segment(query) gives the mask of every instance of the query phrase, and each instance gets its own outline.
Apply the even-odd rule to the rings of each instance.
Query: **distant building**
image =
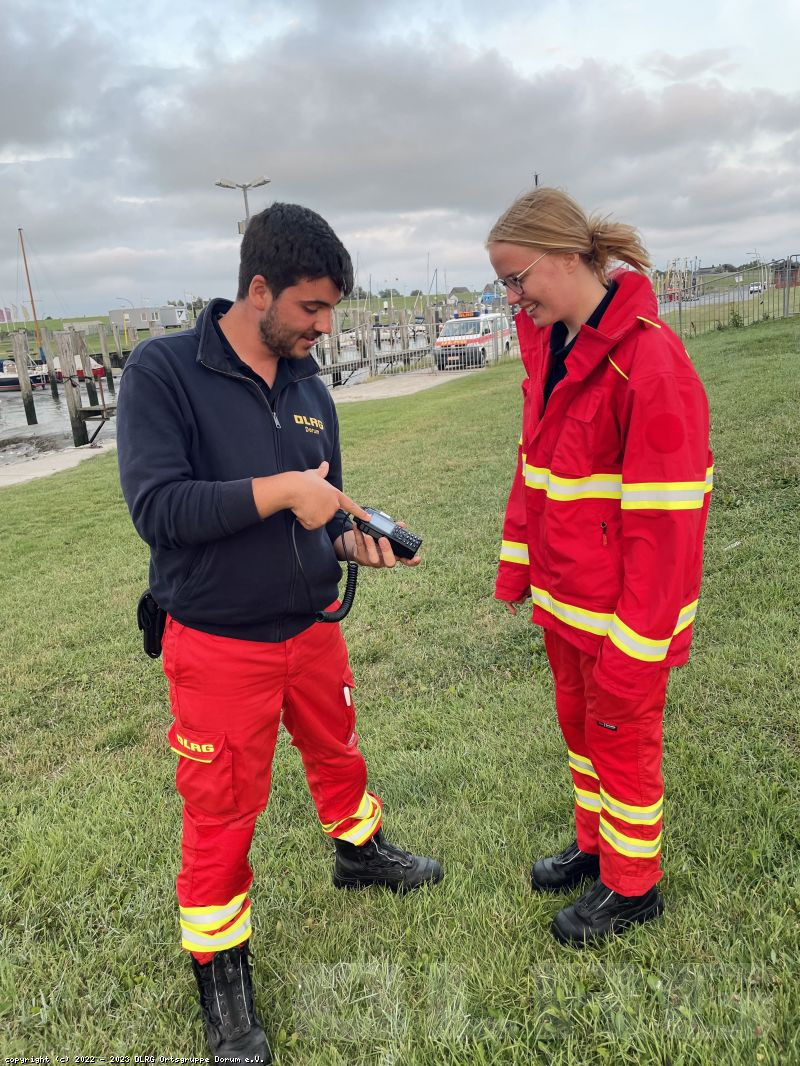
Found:
[[[62,322],[64,330],[74,329],[77,332],[88,333],[92,333],[96,332],[101,324],[100,320],[75,320],[63,319]]]
[[[122,308],[108,311],[110,321],[120,329],[148,330],[152,324],[168,327],[181,327],[189,325],[189,320],[186,308],[172,305],[168,305],[160,307]]]
[[[473,292],[469,288],[462,286],[456,286],[451,289],[447,299],[447,303],[452,306],[462,303],[473,303]]]

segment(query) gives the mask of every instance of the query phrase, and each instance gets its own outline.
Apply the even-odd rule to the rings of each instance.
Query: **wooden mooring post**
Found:
[[[114,344],[117,354],[120,368],[123,366],[123,353],[120,330],[116,323],[112,323],[111,327]]]
[[[115,386],[112,371],[106,329],[105,324],[101,323],[98,326],[98,331],[102,362],[105,370],[106,381],[110,392],[113,395],[115,391]]]
[[[89,440],[86,424],[81,415],[81,402],[80,383],[78,379],[73,347],[74,331],[58,331],[56,335],[64,389],[70,420],[74,445],[78,447],[88,444]]]
[[[54,340],[52,331],[45,329],[41,329],[42,345],[42,351],[46,362],[50,387],[53,398],[57,400],[59,396],[57,376],[54,360],[53,349]]]
[[[70,328],[72,343],[72,350],[74,354],[76,363],[79,363],[84,375],[84,381],[90,406],[97,406],[99,402],[97,390],[93,373],[93,366],[89,354],[85,336],[82,332]]]
[[[23,330],[13,333],[12,338],[14,357],[21,394],[28,425],[34,425],[38,423],[33,398],[32,387],[28,370],[29,352],[27,335]]]

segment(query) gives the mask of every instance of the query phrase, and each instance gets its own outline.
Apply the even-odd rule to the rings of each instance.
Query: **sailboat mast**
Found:
[[[29,273],[26,252],[23,235],[23,230],[19,226],[18,231],[20,244],[22,252],[25,271],[28,289],[33,315],[36,340],[41,353],[43,349],[43,345],[31,283]]]

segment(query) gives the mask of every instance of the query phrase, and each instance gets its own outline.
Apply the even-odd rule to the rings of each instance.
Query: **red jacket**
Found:
[[[707,394],[679,338],[657,318],[657,301],[648,279],[632,270],[615,274],[619,286],[597,329],[583,326],[567,360],[568,375],[555,387],[543,415],[543,390],[548,368],[550,328],[537,328],[523,311],[515,317],[525,369],[523,423],[517,466],[507,506],[495,597],[506,602],[533,596],[533,621],[555,631],[583,651],[597,655],[595,679],[602,687],[620,697],[642,697],[651,685],[655,669],[687,662],[701,579],[702,545],[713,475]]]

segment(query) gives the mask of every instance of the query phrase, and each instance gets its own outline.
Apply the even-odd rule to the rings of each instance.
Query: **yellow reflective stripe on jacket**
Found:
[[[695,600],[681,609],[676,627],[675,627],[673,635],[676,635],[685,629],[694,622],[697,611],[699,600]]]
[[[598,776],[594,769],[590,759],[586,756],[582,756],[568,749],[568,760],[570,769],[574,771],[599,780]]]
[[[642,661],[651,662],[663,661],[666,657],[672,637],[657,639],[648,638],[638,633],[628,626],[615,614],[612,619],[608,631],[608,637],[617,648],[632,657]]]
[[[579,629],[601,636],[606,636],[612,617],[612,613],[605,613],[595,612],[556,600],[545,590],[536,587],[532,585],[531,590],[533,602],[567,624]]]
[[[549,469],[535,467],[524,462],[523,467],[525,483],[528,488],[543,490],[550,500],[568,502],[583,499],[621,499],[621,474],[599,472],[580,478],[568,478],[553,474]]]
[[[619,499],[623,510],[643,509],[688,510],[702,508],[705,495],[713,489],[713,467],[707,468],[705,481],[687,482],[623,482],[620,473],[596,472],[582,478],[568,478],[553,474],[550,469],[533,466],[527,462],[527,455],[522,454],[522,472],[526,486],[532,489],[545,491],[548,498],[555,501],[570,502],[585,499]]]
[[[601,799],[597,792],[593,792],[574,786],[576,805],[586,810],[599,812],[601,809]]]
[[[644,840],[627,836],[615,829],[606,821],[601,813],[599,824],[599,832],[601,837],[616,851],[626,856],[634,858],[656,858],[660,853],[662,836],[660,832],[654,840]]]
[[[236,896],[227,904],[219,906],[185,907],[180,907],[180,922],[183,928],[201,931],[218,928],[234,917],[239,912],[246,897],[246,892]]]
[[[642,661],[658,662],[665,658],[673,637],[691,625],[695,618],[699,601],[695,600],[681,608],[676,626],[669,637],[661,639],[648,638],[638,633],[623,622],[617,614],[596,612],[557,600],[545,590],[531,585],[531,592],[534,603],[561,621],[574,628],[600,636],[608,636],[619,650]]]
[[[539,468],[528,464],[523,456],[523,472],[526,486],[532,488],[547,489],[549,470],[545,468]]]
[[[586,477],[572,479],[559,476],[549,473],[547,495],[549,499],[564,501],[570,501],[593,498],[616,499],[621,498],[621,475],[609,473],[594,473]]]
[[[654,825],[663,818],[663,795],[653,804],[646,806],[638,806],[624,803],[611,795],[601,788],[600,795],[603,810],[612,815],[631,824],[644,825]]]
[[[622,499],[621,506],[623,510],[638,509],[662,509],[669,510],[698,509],[702,507],[707,489],[705,481],[690,482],[622,483]]]
[[[219,933],[213,934],[202,933],[189,928],[182,922],[182,945],[186,950],[195,951],[218,951],[235,946],[250,937],[252,927],[250,905],[245,910],[237,921]]]
[[[501,548],[500,560],[503,561],[525,565],[529,565],[528,547],[526,543],[507,540],[503,540]]]

